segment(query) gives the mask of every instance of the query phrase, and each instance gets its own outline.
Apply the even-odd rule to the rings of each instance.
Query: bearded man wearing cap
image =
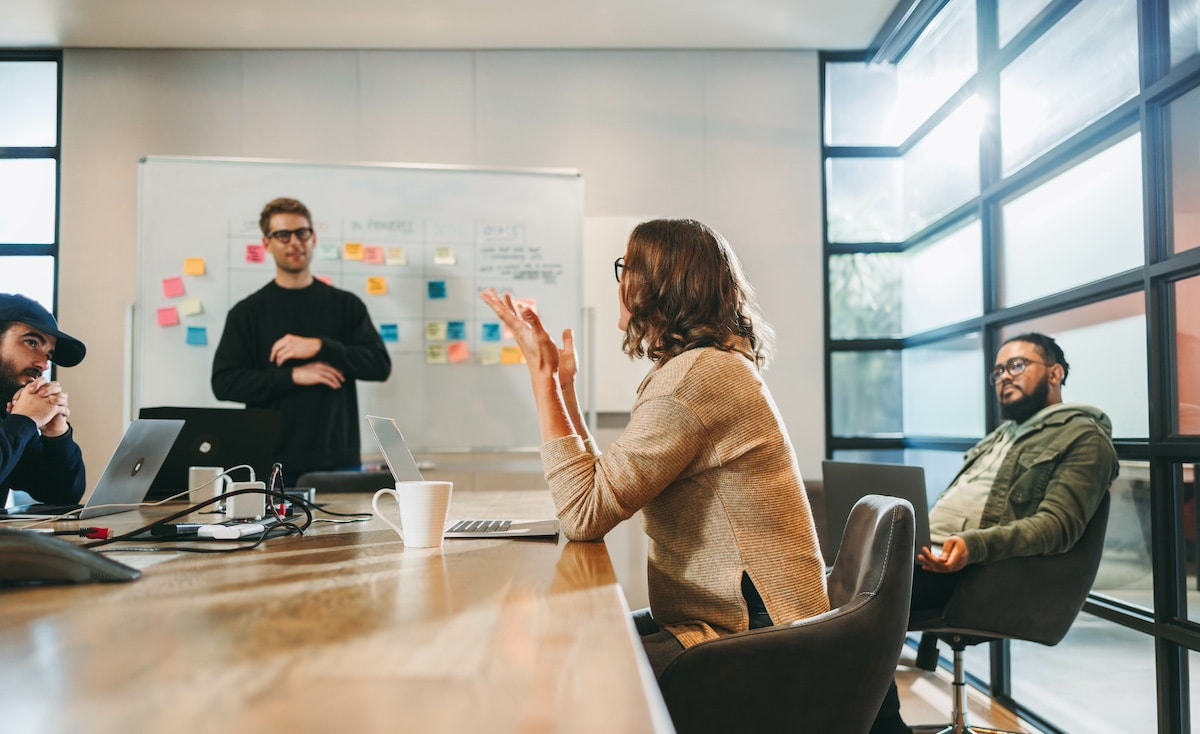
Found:
[[[78,504],[86,488],[85,470],[81,451],[76,443],[69,422],[68,396],[59,383],[44,377],[51,361],[62,367],[76,366],[87,353],[83,343],[59,330],[54,317],[34,300],[18,294],[0,294],[0,396],[5,407],[0,414],[0,493],[12,489],[25,491],[41,503]]]

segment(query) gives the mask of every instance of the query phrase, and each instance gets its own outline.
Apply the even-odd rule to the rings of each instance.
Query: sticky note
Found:
[[[407,256],[405,248],[401,247],[388,247],[386,251],[386,265],[407,265]]]
[[[175,307],[157,308],[157,324],[161,327],[177,326],[180,322],[178,313]]]
[[[443,299],[447,298],[447,289],[445,281],[429,281],[427,284],[427,288],[428,298],[432,300]]]
[[[453,247],[438,247],[435,250],[434,264],[439,265],[452,265],[456,264],[456,255]]]
[[[453,342],[448,345],[448,354],[449,362],[453,364],[462,363],[468,361],[470,357],[469,349],[467,343],[459,341],[460,342]]]
[[[187,329],[186,342],[188,346],[207,346],[207,332],[206,327],[189,326]]]
[[[202,276],[206,274],[206,264],[204,258],[185,258],[184,265],[184,274],[191,276]]]
[[[523,363],[524,359],[519,348],[514,346],[504,346],[501,351],[501,363],[507,365],[514,365]]]
[[[500,364],[501,358],[501,347],[493,345],[491,346],[483,346],[480,351],[482,364],[486,366],[491,366]]]
[[[203,308],[200,299],[196,298],[189,298],[180,301],[178,305],[179,311],[183,316],[194,316],[203,313]]]
[[[486,323],[482,325],[482,341],[487,342],[499,342],[501,339],[501,333],[500,324],[496,323]]]
[[[447,323],[447,339],[450,341],[462,341],[466,339],[466,324],[462,321],[451,321]]]
[[[380,277],[368,277],[366,286],[367,294],[373,296],[386,295],[388,291],[386,278]]]
[[[316,247],[314,255],[315,259],[325,261],[335,261],[340,259],[340,251],[337,243],[332,243],[320,242]]]
[[[163,278],[162,284],[164,296],[168,298],[176,298],[185,294],[185,288],[182,278],[178,277]]]
[[[446,364],[448,360],[447,352],[444,344],[430,344],[426,346],[426,360],[428,364]]]
[[[433,342],[440,342],[447,340],[447,323],[440,321],[432,321],[426,323],[426,340]]]
[[[380,324],[380,333],[382,341],[386,343],[398,343],[399,341],[398,324]]]
[[[245,262],[255,264],[265,262],[266,253],[263,244],[253,243],[246,246],[245,255]]]
[[[377,246],[366,246],[363,252],[363,260],[366,264],[375,265],[383,265],[386,261],[383,247]]]
[[[350,261],[362,261],[364,254],[364,246],[360,243],[346,243],[344,246],[344,259]]]

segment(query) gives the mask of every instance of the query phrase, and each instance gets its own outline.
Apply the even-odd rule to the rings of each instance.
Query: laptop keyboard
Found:
[[[446,532],[503,532],[508,530],[511,525],[512,520],[461,520],[454,525]]]

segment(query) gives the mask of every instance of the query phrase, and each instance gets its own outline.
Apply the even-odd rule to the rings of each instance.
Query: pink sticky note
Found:
[[[452,342],[448,348],[448,354],[450,363],[459,363],[468,361],[470,357],[468,346],[466,342]]]
[[[262,244],[253,243],[246,246],[245,258],[247,263],[261,263],[265,262],[265,249]]]
[[[384,248],[380,246],[366,246],[363,252],[363,260],[365,264],[374,265],[384,265],[386,261],[385,252]]]
[[[185,295],[185,289],[184,283],[181,277],[171,277],[163,279],[162,284],[164,295],[168,298],[175,298]]]
[[[166,327],[175,326],[180,323],[179,315],[175,307],[169,307],[165,308],[161,308],[157,310],[157,322],[160,327]]]

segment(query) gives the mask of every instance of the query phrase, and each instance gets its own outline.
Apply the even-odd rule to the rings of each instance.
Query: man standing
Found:
[[[1061,394],[1070,368],[1061,349],[1052,337],[1030,332],[1005,341],[990,372],[1004,423],[966,453],[964,466],[930,511],[931,540],[942,545],[938,554],[925,547],[917,556],[911,610],[944,607],[968,564],[993,562],[1014,557],[1058,554],[1067,551],[1078,541],[1118,472],[1118,460],[1111,438],[1111,421],[1101,410],[1085,405],[1063,403]],[[894,683],[871,730],[872,734],[910,734],[899,714],[899,700]],[[936,656],[936,640],[930,636],[918,656],[919,665]]]
[[[85,467],[80,449],[73,439],[73,432],[69,422],[68,396],[60,384],[43,377],[51,361],[65,368],[79,364],[86,354],[85,346],[78,340],[60,331],[53,316],[34,300],[21,295],[0,293],[0,393],[5,401],[0,428],[0,490],[5,496],[10,488],[24,491],[38,501],[55,504],[74,504],[79,502],[86,489]]]
[[[259,216],[264,248],[273,256],[277,270],[274,280],[230,309],[214,359],[210,384],[217,399],[244,402],[248,407],[276,409],[281,413],[275,460],[282,462],[286,484],[293,484],[301,473],[314,470],[355,469],[361,466],[356,380],[386,381],[391,369],[391,360],[363,302],[357,296],[314,279],[310,267],[317,241],[309,211],[299,200],[280,198],[269,202]]]

